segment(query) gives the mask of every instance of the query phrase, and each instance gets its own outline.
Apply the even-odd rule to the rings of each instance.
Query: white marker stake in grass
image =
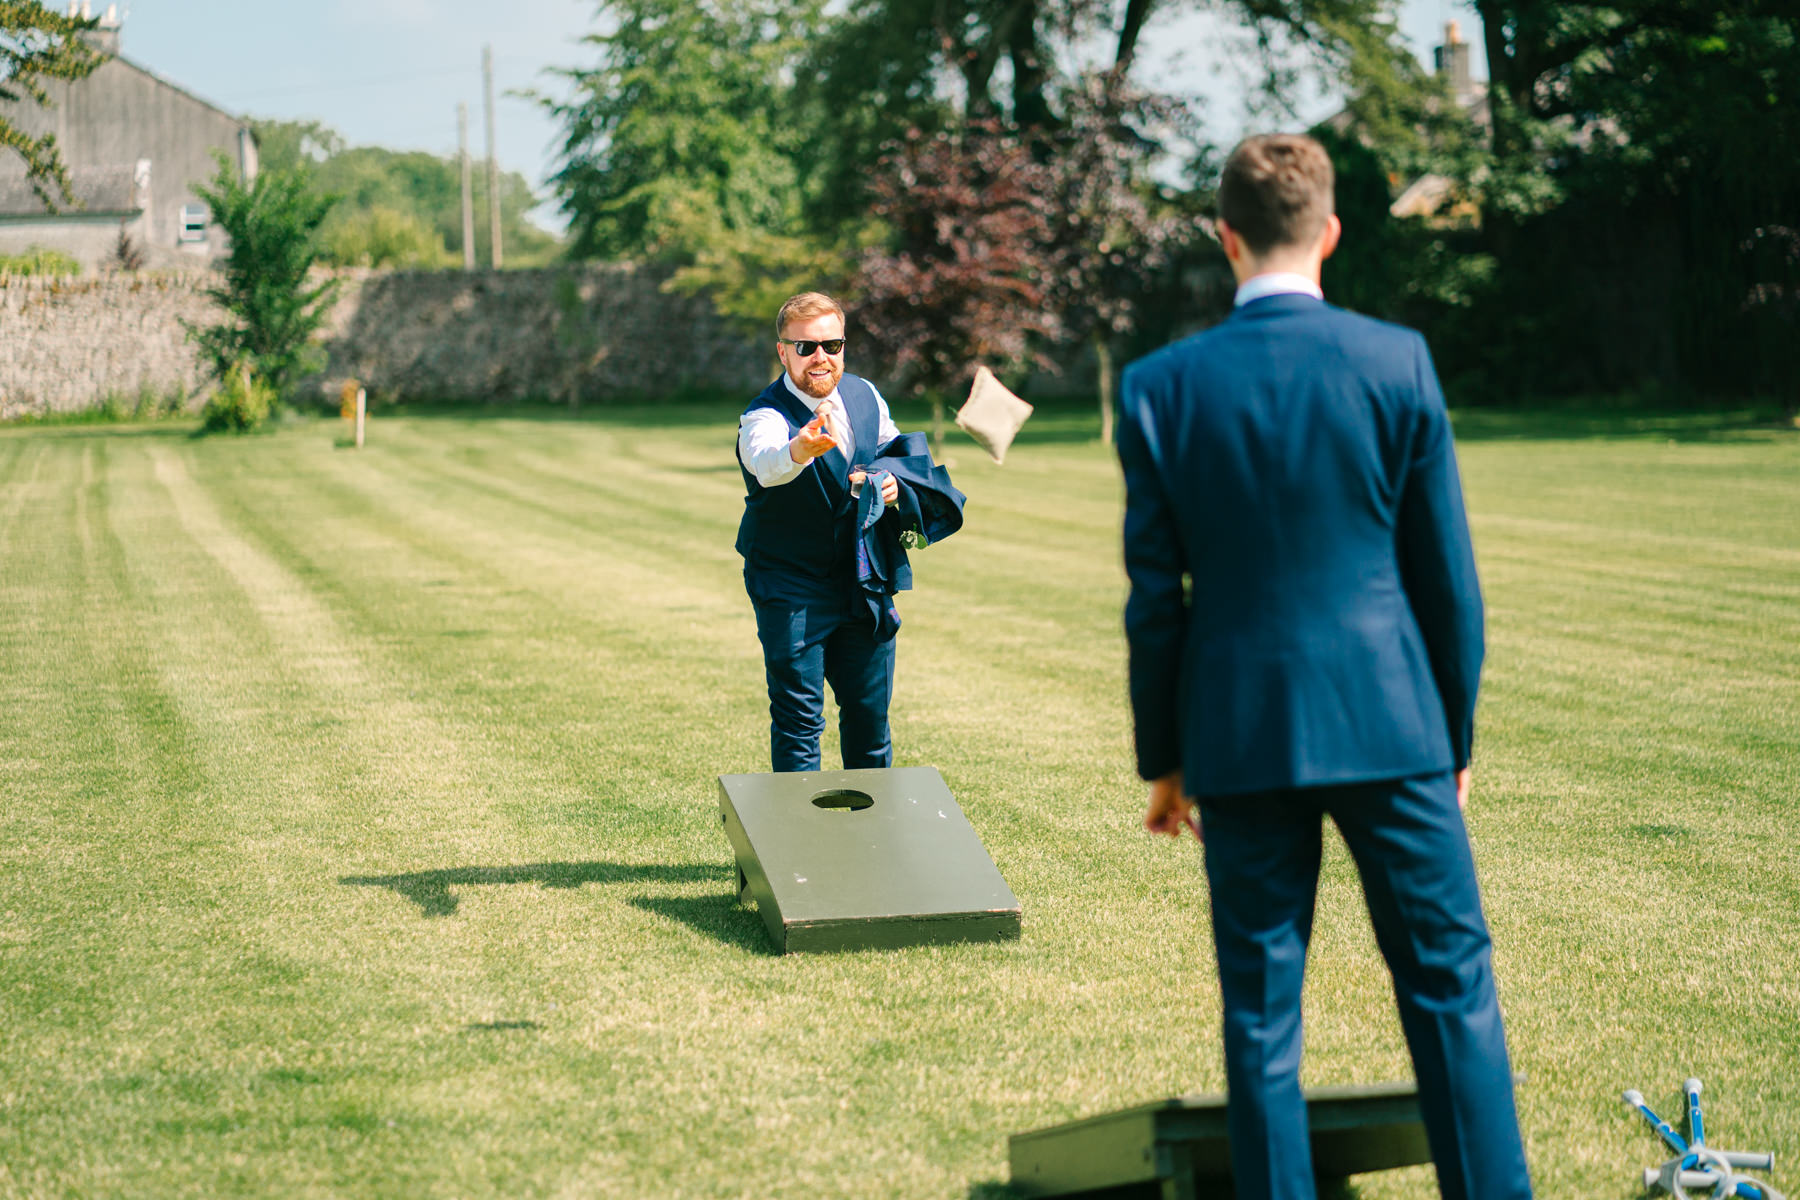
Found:
[[[355,399],[355,411],[354,444],[359,450],[364,444],[366,409],[366,390],[358,387]]]

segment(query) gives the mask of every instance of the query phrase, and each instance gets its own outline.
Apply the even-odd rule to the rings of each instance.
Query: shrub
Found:
[[[139,384],[135,392],[110,391],[102,399],[99,412],[106,420],[123,422],[128,421],[155,421],[180,414],[185,397],[183,389],[178,386],[160,388],[145,380]]]
[[[203,432],[248,432],[260,427],[269,417],[276,398],[275,388],[254,375],[247,365],[241,364],[227,372],[219,387],[207,401],[201,412]]]
[[[135,272],[145,267],[146,257],[143,247],[131,237],[123,221],[119,229],[109,261],[113,269],[126,272]]]
[[[0,274],[11,274],[33,276],[72,276],[81,273],[81,266],[78,260],[66,253],[53,249],[32,245],[19,255],[0,255]]]
[[[334,281],[313,282],[309,274],[320,256],[317,232],[336,200],[313,192],[304,169],[264,171],[246,185],[224,155],[214,153],[218,168],[210,184],[196,186],[196,193],[211,206],[213,218],[229,238],[230,250],[220,264],[221,283],[206,291],[223,312],[224,320],[205,328],[182,322],[216,376],[229,387],[229,376],[244,366],[278,395],[292,388],[320,357],[311,337],[327,318]]]
[[[416,216],[388,206],[377,205],[360,212],[332,216],[320,230],[325,260],[336,266],[444,269],[454,262],[441,236]]]

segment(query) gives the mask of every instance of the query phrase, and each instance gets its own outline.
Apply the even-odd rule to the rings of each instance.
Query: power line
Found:
[[[318,94],[355,89],[406,84],[425,80],[477,74],[479,68],[458,67],[403,75],[386,74],[377,77],[335,82],[324,82],[245,93],[237,93],[228,98],[228,103],[238,104],[248,100],[278,96]],[[506,56],[496,56],[496,61],[506,62]]]

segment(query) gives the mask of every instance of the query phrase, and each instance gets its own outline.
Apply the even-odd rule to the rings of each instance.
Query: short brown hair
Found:
[[[777,339],[783,337],[788,323],[795,320],[808,320],[832,313],[836,314],[843,321],[845,317],[844,310],[836,300],[826,294],[818,292],[802,292],[787,299],[779,310],[776,321]]]
[[[1318,238],[1334,208],[1334,170],[1324,146],[1310,136],[1295,134],[1269,134],[1246,137],[1230,154],[1224,168],[1218,195],[1219,215],[1256,256],[1278,247],[1305,246]]]

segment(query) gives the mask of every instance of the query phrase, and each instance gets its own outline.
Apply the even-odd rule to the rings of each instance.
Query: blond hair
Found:
[[[780,308],[776,321],[777,339],[783,338],[789,322],[809,320],[829,314],[836,314],[842,322],[845,316],[843,308],[835,299],[821,292],[803,292],[790,297]]]

